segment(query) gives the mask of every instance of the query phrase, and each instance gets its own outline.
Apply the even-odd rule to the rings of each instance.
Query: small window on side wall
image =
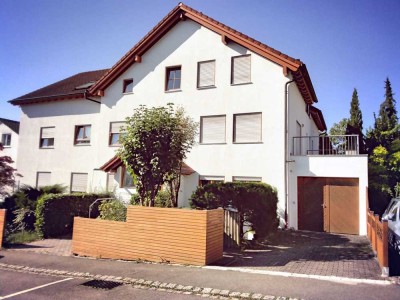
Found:
[[[123,127],[125,124],[125,122],[111,122],[110,125],[109,146],[119,146],[120,144],[120,139],[122,134],[124,134],[123,131]]]
[[[224,182],[225,178],[224,176],[200,176],[199,186],[203,186],[207,184],[211,184],[220,182]]]
[[[40,137],[40,148],[53,148],[54,146],[55,127],[43,127],[41,128]]]
[[[166,70],[166,82],[165,91],[167,91],[180,90],[181,86],[181,66],[175,66],[173,67],[167,67]]]
[[[200,88],[214,87],[215,85],[215,60],[210,60],[212,61],[208,61],[198,62],[198,72],[197,87]]]
[[[86,192],[87,188],[88,178],[88,174],[86,173],[71,173],[71,186],[70,191],[73,192]]]
[[[244,55],[240,56],[232,57],[231,68],[231,83],[232,85],[249,83],[251,82],[251,56],[249,55]]]
[[[90,144],[91,130],[91,125],[79,125],[75,127],[75,137],[74,144],[77,145],[88,145]]]
[[[133,91],[133,78],[129,78],[131,79],[125,79],[123,82],[123,93],[132,93]]]
[[[132,177],[128,171],[125,166],[123,167],[121,167],[121,171],[120,186],[122,188],[134,188],[135,186],[133,177]]]
[[[11,134],[2,134],[1,142],[4,147],[10,147],[11,145]]]

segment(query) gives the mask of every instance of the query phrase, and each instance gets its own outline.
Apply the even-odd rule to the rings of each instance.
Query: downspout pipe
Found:
[[[289,157],[289,153],[288,149],[289,141],[289,134],[288,130],[289,126],[289,103],[288,105],[289,99],[289,85],[295,81],[296,80],[291,80],[285,83],[285,134],[284,153],[285,151],[284,159],[285,169],[284,167],[285,179],[284,183],[285,193],[285,229],[289,228],[288,227],[288,216],[289,196],[289,162],[290,164]]]

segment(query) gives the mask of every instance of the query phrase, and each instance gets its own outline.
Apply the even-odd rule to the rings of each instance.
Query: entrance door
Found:
[[[299,230],[323,231],[335,233],[359,234],[359,194],[358,179],[354,178],[336,178],[314,177],[298,177],[298,226]]]

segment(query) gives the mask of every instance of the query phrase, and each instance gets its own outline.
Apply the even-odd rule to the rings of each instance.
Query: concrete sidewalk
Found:
[[[354,282],[342,280],[331,281],[283,276],[276,276],[261,274],[255,274],[238,271],[174,265],[144,263],[108,260],[102,260],[72,257],[67,257],[9,250],[1,250],[0,255],[0,268],[7,269],[19,268],[20,271],[33,272],[48,272],[54,275],[70,272],[68,276],[74,274],[79,277],[89,273],[91,277],[106,278],[123,278],[140,279],[142,283],[148,282],[152,284],[157,282],[170,283],[184,287],[188,286],[206,288],[213,290],[247,293],[251,295],[277,295],[301,299],[337,299],[339,294],[341,299],[394,299],[400,294],[400,287],[387,281]]]

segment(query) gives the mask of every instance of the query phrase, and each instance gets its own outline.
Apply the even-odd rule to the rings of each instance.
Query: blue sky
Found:
[[[301,59],[307,66],[319,100],[316,106],[322,110],[328,127],[348,115],[353,87],[358,89],[365,127],[373,126],[373,112],[377,112],[384,97],[384,80],[389,76],[396,99],[400,101],[400,17],[400,1],[396,0],[285,0],[255,0],[251,1],[221,0],[188,0],[184,3],[220,21],[293,57]],[[0,8],[0,117],[19,120],[20,108],[11,106],[7,101],[77,73],[110,67],[118,60],[179,2],[167,0],[146,1],[128,0],[59,0],[1,0]]]

